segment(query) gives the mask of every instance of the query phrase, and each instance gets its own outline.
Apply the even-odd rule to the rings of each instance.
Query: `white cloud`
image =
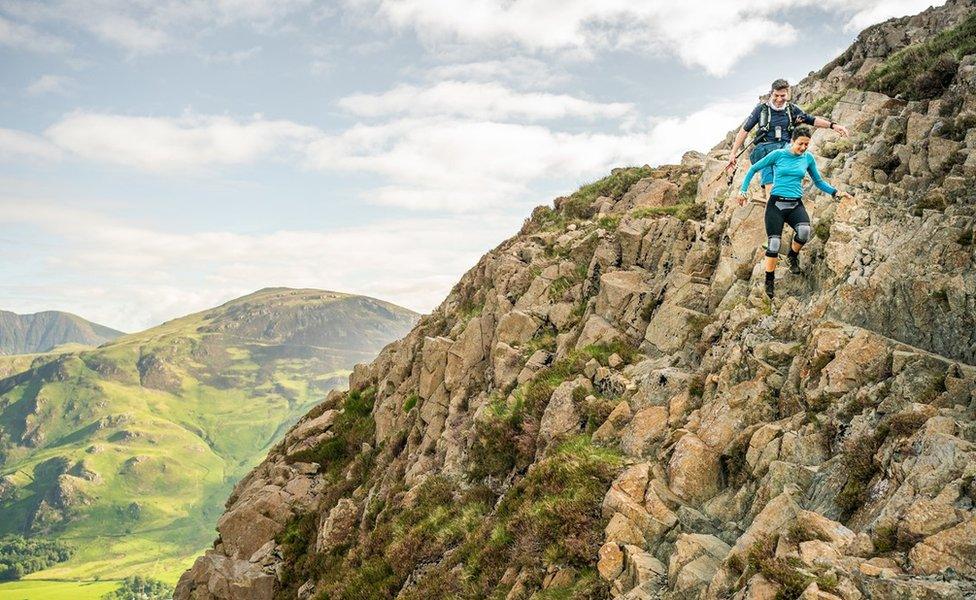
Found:
[[[413,67],[404,70],[409,74],[419,74],[429,81],[454,80],[463,81],[506,81],[523,86],[527,86],[537,89],[544,89],[558,84],[567,83],[570,79],[569,73],[556,66],[540,60],[523,56],[515,56],[504,59],[443,64],[424,69]]]
[[[170,36],[165,30],[152,24],[125,15],[105,13],[95,18],[85,18],[83,22],[86,29],[104,41],[117,45],[134,52],[147,52],[159,50],[173,42]]]
[[[495,120],[512,118],[533,120],[554,119],[573,117],[589,119],[598,118],[619,118],[631,115],[634,111],[633,105],[626,103],[599,103],[567,95],[536,92],[517,92],[498,83],[488,83],[445,81],[429,87],[419,87],[411,85],[400,85],[382,94],[354,94],[341,99],[339,106],[358,116],[373,117],[400,114],[419,116],[448,116],[453,115]]]
[[[80,6],[72,0],[58,0],[41,3],[30,0],[7,0],[4,4],[5,12],[21,21],[54,26],[66,24],[94,36],[102,41],[135,53],[156,52],[176,48],[199,33],[210,29],[242,24],[259,31],[270,31],[291,17],[314,7],[312,0],[104,0]],[[0,21],[0,42],[4,39],[4,24]],[[28,25],[12,25],[24,29]]]
[[[31,254],[46,267],[56,267],[58,272],[84,272],[85,278],[56,281],[34,292],[44,295],[45,306],[66,308],[99,322],[133,332],[173,317],[209,307],[266,286],[315,287],[375,296],[424,313],[440,303],[463,272],[475,264],[479,257],[519,224],[501,219],[460,217],[394,220],[326,231],[282,231],[248,234],[223,231],[187,232],[162,230],[133,224],[96,213],[66,209],[57,203],[18,199],[0,199],[0,224],[37,227],[60,240],[56,253],[46,257],[40,250]],[[6,307],[29,311],[38,305],[36,297],[30,305]]]
[[[13,22],[0,15],[0,45],[25,49],[37,52],[60,52],[68,50],[71,46],[68,42],[58,37],[42,33],[31,26]]]
[[[262,46],[255,46],[250,48],[236,51],[218,51],[203,55],[204,60],[210,63],[217,64],[230,64],[239,65],[251,59],[260,54],[262,50]]]
[[[61,153],[58,148],[42,137],[21,131],[0,128],[0,160],[18,160],[23,158],[45,160],[56,160],[60,158]]]
[[[422,41],[435,48],[450,43],[470,44],[495,49],[516,46],[528,51],[586,58],[610,50],[630,50],[644,53],[674,55],[689,67],[699,67],[716,76],[725,76],[743,58],[761,46],[786,46],[798,40],[798,31],[786,20],[790,10],[801,7],[852,15],[847,27],[858,29],[891,16],[912,13],[929,5],[929,0],[770,0],[762,2],[747,0],[702,0],[680,3],[662,0],[560,0],[484,0],[468,3],[460,11],[452,0],[345,0],[348,9],[374,18],[360,18],[363,23],[378,22],[397,29],[414,31]]]
[[[316,140],[309,145],[309,166],[318,169],[373,173],[387,178],[388,184],[369,192],[366,198],[372,202],[415,209],[467,212],[486,212],[529,200],[540,185],[557,183],[562,187],[601,176],[612,167],[631,164],[654,164],[677,161],[685,150],[710,148],[721,134],[738,124],[748,108],[748,100],[710,105],[687,117],[655,119],[634,130],[615,133],[557,131],[536,125],[441,117],[405,118],[373,125],[359,124],[341,133]]]
[[[768,17],[784,2],[753,3],[742,0],[701,0],[691,3],[676,3],[659,0],[606,0],[596,3],[585,0],[528,0],[514,3],[501,0],[486,0],[468,5],[460,11],[447,0],[346,0],[349,5],[359,10],[372,10],[384,21],[400,29],[414,29],[422,40],[432,44],[448,41],[505,46],[513,43],[532,51],[573,51],[580,56],[592,55],[602,50],[623,49],[675,54],[688,66],[702,67],[715,75],[725,75],[737,61],[760,45],[783,45],[794,40],[797,32],[788,24]]]
[[[294,143],[315,136],[315,129],[288,121],[266,120],[259,116],[245,122],[222,116],[187,115],[177,118],[127,116],[78,112],[69,115],[45,131],[45,136],[60,147],[87,159],[129,166],[150,171],[193,170],[212,165],[245,164],[267,156],[275,150],[291,147]]]
[[[62,94],[66,93],[73,82],[71,78],[57,75],[47,74],[40,77],[29,85],[25,90],[27,94],[32,96],[48,94]]]

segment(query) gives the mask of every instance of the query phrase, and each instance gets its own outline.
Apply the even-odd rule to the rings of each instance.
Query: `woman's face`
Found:
[[[810,142],[810,138],[805,136],[800,136],[792,141],[792,152],[795,154],[801,154],[806,151],[808,147]]]

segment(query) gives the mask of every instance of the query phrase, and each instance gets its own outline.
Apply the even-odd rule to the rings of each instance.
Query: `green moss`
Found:
[[[820,219],[814,227],[814,234],[825,243],[830,239],[830,232],[832,224],[832,220],[828,219]]]
[[[544,329],[539,332],[532,338],[518,347],[522,353],[523,357],[528,358],[537,351],[541,349],[551,353],[556,351],[556,334],[550,329]]]
[[[831,159],[835,158],[841,154],[845,154],[853,150],[854,146],[849,138],[837,138],[823,142],[820,146],[820,154],[826,158]]]
[[[631,213],[634,218],[647,218],[667,215],[672,216],[682,221],[691,220],[701,220],[706,216],[704,204],[674,204],[674,205],[658,207],[644,207],[636,209]]]
[[[458,308],[459,319],[462,323],[467,324],[471,320],[481,315],[484,308],[484,302],[477,302],[472,299],[465,299]]]
[[[840,100],[844,93],[844,89],[832,94],[825,95],[818,98],[804,107],[804,111],[812,115],[830,115],[837,104]]]
[[[897,528],[893,526],[887,525],[877,527],[873,532],[872,540],[876,552],[881,554],[890,552],[896,549],[898,545],[897,540]]]
[[[678,196],[678,204],[691,204],[695,201],[701,176],[700,173],[689,178],[680,188]]]
[[[826,542],[830,542],[831,540],[820,532],[812,529],[803,525],[799,522],[794,522],[789,529],[789,537],[791,541],[798,544],[804,542],[817,540]]]
[[[550,300],[554,302],[559,302],[563,301],[566,292],[580,281],[576,278],[565,276],[561,276],[554,280],[553,280],[548,289],[548,295]]]
[[[621,340],[615,340],[611,342],[589,345],[575,352],[587,359],[594,358],[604,366],[608,366],[610,356],[616,354],[627,364],[631,363],[640,356],[638,348],[631,343]],[[575,353],[571,353],[571,357],[575,355]]]
[[[562,213],[554,210],[547,206],[539,206],[534,209],[530,218],[530,223],[539,229],[548,230],[561,230],[565,228],[566,220]]]
[[[600,180],[583,186],[566,200],[562,207],[562,211],[565,216],[572,219],[588,218],[592,216],[592,204],[597,198],[605,196],[618,199],[629,190],[632,185],[641,179],[652,176],[655,171],[648,167],[627,167],[629,168],[615,169],[614,173]]]
[[[598,227],[610,232],[616,231],[619,225],[620,219],[620,215],[608,215],[600,218],[597,222]]]
[[[867,76],[865,84],[866,89],[894,96],[901,93],[906,99],[917,100],[936,97],[942,93],[951,81],[957,70],[959,58],[976,52],[976,14],[972,14],[957,26],[941,32],[933,38],[922,43],[910,46],[890,56]]]
[[[371,414],[375,397],[375,388],[367,388],[363,390],[353,390],[346,394],[342,412],[337,416],[331,430],[334,435],[312,448],[289,455],[286,459],[289,463],[300,462],[316,462],[332,472],[343,469],[350,460],[358,454],[363,443],[372,442],[375,426]]]
[[[410,412],[416,405],[419,400],[419,395],[416,393],[411,393],[407,398],[404,403],[403,408],[404,412]]]

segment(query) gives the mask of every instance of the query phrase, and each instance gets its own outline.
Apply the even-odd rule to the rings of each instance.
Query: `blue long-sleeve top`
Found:
[[[790,148],[782,148],[772,152],[750,167],[742,183],[741,192],[745,193],[754,175],[768,166],[774,166],[774,177],[772,194],[788,198],[799,198],[803,196],[802,182],[805,175],[809,173],[816,186],[824,192],[833,195],[838,191],[824,180],[820,174],[813,156],[807,150],[798,155],[793,153]]]

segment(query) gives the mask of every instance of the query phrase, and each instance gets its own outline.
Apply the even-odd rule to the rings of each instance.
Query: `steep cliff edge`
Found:
[[[852,128],[850,141],[818,129],[812,146],[828,179],[856,195],[839,203],[812,190],[805,199],[817,233],[802,254],[804,274],[779,273],[778,298],[770,304],[761,293],[762,206],[733,203],[719,175],[728,154],[729,137],[705,156],[688,152],[679,165],[624,169],[534,212],[521,231],[482,258],[432,314],[350,377],[350,392],[335,392],[305,417],[233,491],[213,548],[181,578],[176,598],[656,598],[953,599],[976,598],[976,206],[976,49],[971,49],[975,3],[958,1],[870,28],[839,59],[800,83],[799,102]]]

